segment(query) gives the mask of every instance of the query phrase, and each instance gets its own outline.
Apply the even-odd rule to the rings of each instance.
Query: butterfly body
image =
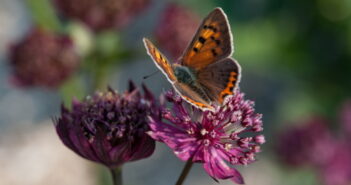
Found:
[[[194,70],[188,67],[183,66],[179,65],[175,65],[174,68],[174,73],[177,79],[177,81],[183,83],[191,85],[192,84],[196,82],[196,75]]]
[[[193,39],[178,62],[175,64],[170,64],[166,58],[148,39],[144,39],[145,46],[149,54],[152,58],[158,68],[163,72],[174,88],[181,96],[184,99],[193,105],[203,110],[213,110],[213,105],[221,105],[226,97],[233,94],[240,80],[241,70],[240,66],[234,59],[230,58],[233,50],[232,38],[228,21],[222,9],[216,8],[204,19]]]

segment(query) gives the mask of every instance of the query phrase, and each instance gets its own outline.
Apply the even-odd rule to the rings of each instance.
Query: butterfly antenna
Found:
[[[144,76],[143,78],[144,80],[158,73],[160,71],[158,70],[149,75]]]

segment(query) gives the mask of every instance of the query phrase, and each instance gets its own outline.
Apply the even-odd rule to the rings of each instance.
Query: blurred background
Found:
[[[73,97],[81,98],[97,90],[104,90],[107,84],[123,93],[130,78],[138,84],[144,83],[157,95],[171,87],[164,76],[160,73],[145,80],[142,78],[158,70],[144,50],[142,38],[148,37],[173,61],[179,57],[191,39],[201,20],[216,7],[222,7],[228,16],[234,38],[235,51],[233,56],[242,65],[242,79],[240,86],[247,98],[256,101],[256,112],[263,113],[264,131],[267,143],[263,145],[263,152],[258,155],[258,161],[247,166],[238,167],[248,185],[350,185],[351,179],[351,123],[351,0],[297,0],[293,1],[283,0],[179,0],[91,0],[0,0],[0,158],[0,185],[77,184],[110,185],[109,175],[104,168],[81,158],[62,145],[56,134],[51,118],[60,114],[60,103],[69,103]],[[165,145],[158,143],[156,152],[150,158],[124,165],[124,183],[129,185],[144,184],[162,185],[175,183],[184,164]],[[185,184],[217,184],[204,171],[200,165],[195,165]],[[221,184],[233,184],[228,181],[221,181]]]

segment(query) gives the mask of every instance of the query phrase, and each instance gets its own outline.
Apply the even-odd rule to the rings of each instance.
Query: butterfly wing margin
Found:
[[[166,75],[168,79],[172,84],[174,88],[181,97],[188,102],[193,105],[203,110],[213,110],[213,107],[209,104],[210,100],[206,97],[201,97],[201,95],[206,96],[203,89],[198,84],[191,87],[185,84],[178,82],[177,81],[173,71],[172,67],[168,61],[162,54],[148,39],[144,38],[143,40],[148,53],[151,57],[155,63],[158,68]],[[195,91],[199,91],[203,93],[200,93]]]
[[[216,8],[204,19],[197,31],[193,39],[185,51],[181,59],[181,64],[192,68],[198,70],[205,67],[210,64],[220,60],[228,57],[232,55],[233,49],[233,41],[229,24],[228,20],[226,15],[221,8]]]
[[[175,77],[173,69],[171,65],[168,61],[166,57],[154,46],[151,41],[146,38],[143,38],[143,41],[148,54],[153,60],[155,64],[165,75],[172,84],[176,81],[176,77]]]
[[[212,103],[218,104],[222,104],[226,96],[234,94],[235,89],[237,88],[241,78],[241,68],[237,61],[231,58],[226,58],[218,62],[211,64],[205,68],[199,71],[197,75],[198,79],[198,82],[206,92],[207,96],[215,102]]]

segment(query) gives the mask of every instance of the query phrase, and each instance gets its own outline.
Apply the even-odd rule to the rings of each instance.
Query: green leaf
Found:
[[[103,33],[99,33],[96,38],[96,48],[99,53],[104,56],[110,56],[117,52],[118,50],[121,45],[119,35],[114,32],[101,32]]]
[[[59,32],[62,31],[62,27],[53,7],[50,0],[26,0],[26,2],[31,12],[34,22],[41,27],[48,30],[55,31]]]

